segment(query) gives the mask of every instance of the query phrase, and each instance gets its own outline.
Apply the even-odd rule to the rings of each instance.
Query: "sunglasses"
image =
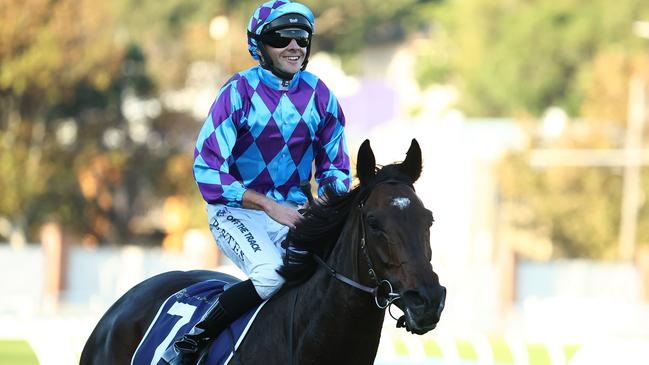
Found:
[[[291,29],[280,29],[262,34],[261,40],[264,44],[274,48],[283,48],[288,46],[294,38],[299,47],[307,47],[309,44],[311,39],[311,35],[307,30],[293,28]]]

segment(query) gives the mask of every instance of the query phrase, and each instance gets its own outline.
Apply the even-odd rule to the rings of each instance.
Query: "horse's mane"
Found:
[[[391,164],[380,168],[373,179],[365,184],[359,184],[347,193],[339,193],[330,188],[326,188],[324,194],[319,201],[310,204],[303,214],[304,218],[296,224],[296,228],[289,232],[286,242],[298,250],[310,252],[326,260],[338,241],[352,210],[368,197],[373,188],[378,184],[387,181],[401,182],[412,185],[413,181],[399,168],[399,164]],[[292,267],[286,264],[279,269],[279,273],[287,280],[289,286],[301,283],[309,278],[315,271],[317,265],[314,259],[308,259],[304,264],[297,267]]]

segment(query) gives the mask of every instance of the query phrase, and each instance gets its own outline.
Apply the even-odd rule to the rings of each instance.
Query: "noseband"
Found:
[[[362,210],[365,202],[369,197],[369,193],[366,198],[361,200],[357,207],[361,218],[361,239],[360,243],[361,251],[366,259],[368,267],[368,274],[374,281],[376,286],[372,287],[366,286],[355,281],[339,273],[325,262],[322,258],[314,254],[313,256],[317,263],[325,268],[332,277],[350,286],[373,295],[376,306],[380,309],[385,309],[391,306],[393,302],[401,298],[401,295],[394,291],[393,286],[389,280],[378,278],[374,269],[374,265],[369,254],[366,242],[366,234],[365,221]],[[414,190],[413,186],[400,180],[390,179],[375,184],[372,188],[380,184],[393,183],[405,184]],[[387,296],[383,297],[381,294],[381,288],[387,289]],[[390,313],[395,320],[397,319]]]

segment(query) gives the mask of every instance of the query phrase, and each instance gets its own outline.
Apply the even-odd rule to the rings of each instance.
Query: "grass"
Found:
[[[437,342],[431,338],[425,338],[423,342],[425,354],[429,357],[440,358],[444,357],[441,349]]]
[[[26,341],[18,340],[0,340],[0,365],[38,365],[39,363],[30,345]]]
[[[530,362],[530,365],[551,365],[550,358],[544,345],[542,344],[528,344],[527,346],[528,354]]]
[[[473,346],[469,341],[463,340],[457,340],[456,343],[460,359],[466,360],[477,361],[478,357],[476,352]]]
[[[394,341],[395,350],[396,354],[400,356],[407,356],[408,354],[408,349],[403,340],[399,339],[396,339],[395,343]]]
[[[498,364],[507,365],[514,364],[513,355],[508,343],[502,337],[490,337],[488,340],[492,350],[493,356],[493,361]],[[529,359],[530,365],[550,365],[550,358],[548,350],[544,344],[538,343],[529,343],[525,345]],[[477,352],[469,340],[457,339],[455,341],[459,358],[465,361],[478,361]],[[421,339],[425,355],[429,358],[444,358],[443,351],[437,342],[431,336],[426,336]],[[398,356],[404,357],[408,356],[409,351],[405,343],[402,339],[396,338],[393,344],[395,351]],[[580,348],[580,345],[566,344],[561,347],[566,360],[569,361]]]
[[[582,347],[579,345],[564,345],[563,348],[565,357],[567,362],[569,362],[577,351]]]
[[[489,340],[493,353],[495,362],[501,364],[514,364],[513,356],[509,347],[505,340],[501,338],[490,338]]]

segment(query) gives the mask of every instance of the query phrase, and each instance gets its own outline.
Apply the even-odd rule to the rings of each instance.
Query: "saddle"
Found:
[[[132,358],[131,365],[148,364],[158,364],[165,350],[178,339],[191,330],[222,292],[229,287],[229,283],[214,279],[197,283],[181,290],[170,296],[162,305],[139,344]],[[219,365],[228,363],[235,354],[237,349],[260,310],[266,302],[252,309],[236,320],[213,341],[206,354],[201,360],[201,364]]]

